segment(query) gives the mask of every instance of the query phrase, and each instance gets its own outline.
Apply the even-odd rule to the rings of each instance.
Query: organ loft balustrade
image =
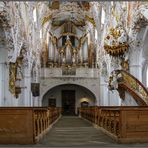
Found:
[[[42,78],[47,78],[58,77],[56,78],[61,77],[71,77],[80,78],[78,77],[82,78],[80,77],[87,78],[98,78],[99,76],[99,69],[95,68],[76,68],[72,67],[74,68],[70,67],[68,68],[64,67],[66,68],[42,68],[40,73]]]

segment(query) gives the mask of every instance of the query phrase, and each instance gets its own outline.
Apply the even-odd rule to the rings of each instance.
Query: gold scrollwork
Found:
[[[50,15],[48,16],[43,18],[42,23],[42,25],[43,27],[45,23],[49,21],[52,17],[52,15]]]
[[[122,26],[118,26],[114,28],[110,28],[109,32],[105,38],[104,47],[104,48],[109,55],[113,56],[117,56],[122,55],[128,50],[129,46],[127,39],[127,34],[125,30]]]
[[[11,94],[15,96],[15,89],[16,75],[16,63],[10,63],[9,70],[9,89],[11,93]]]
[[[89,22],[93,24],[94,27],[96,27],[96,22],[95,24],[94,18],[92,18],[87,15],[85,15],[85,19],[89,21]]]
[[[22,80],[23,76],[21,66],[22,66],[22,62],[23,58],[22,56],[19,56],[16,61],[15,63],[11,63],[10,61],[9,70],[9,90],[14,97],[18,98],[18,96],[21,92],[21,88],[20,86],[16,86],[16,82],[18,79],[18,81]]]

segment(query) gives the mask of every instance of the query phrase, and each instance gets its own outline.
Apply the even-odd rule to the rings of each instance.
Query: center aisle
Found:
[[[76,116],[63,116],[53,127],[49,132],[36,146],[41,146],[39,145],[46,146],[100,146],[111,146],[112,143],[114,146],[115,142],[112,139],[103,133],[99,130],[95,129],[91,124],[84,120]]]

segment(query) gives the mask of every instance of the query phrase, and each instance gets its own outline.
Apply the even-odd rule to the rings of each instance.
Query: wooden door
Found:
[[[62,106],[63,114],[66,115],[75,115],[75,91],[73,90],[62,90]]]

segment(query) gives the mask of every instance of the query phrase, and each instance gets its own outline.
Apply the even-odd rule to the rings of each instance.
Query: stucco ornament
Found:
[[[142,26],[147,25],[148,25],[148,4],[146,4],[144,5],[139,6],[139,7],[136,11],[133,18],[133,25],[132,23],[133,27],[132,25],[133,29],[135,29]]]
[[[145,5],[140,5],[135,11],[134,13],[132,22],[131,27],[129,33],[129,43],[130,47],[134,50],[138,48],[134,48],[140,46],[141,46],[142,42],[141,41],[137,39],[137,36],[141,29],[143,27],[148,25],[148,4],[143,4]]]
[[[129,48],[128,41],[128,36],[123,26],[122,25],[118,25],[120,26],[116,26],[115,28],[110,28],[109,33],[109,35],[108,33],[104,40],[104,48],[107,53],[112,56],[119,56],[123,55],[127,50],[128,52],[128,46]]]

